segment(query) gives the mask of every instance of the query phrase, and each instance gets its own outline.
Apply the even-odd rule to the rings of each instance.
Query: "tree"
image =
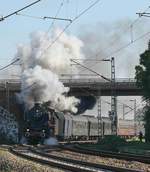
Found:
[[[146,107],[144,108],[146,109],[144,114],[145,128],[145,138],[147,142],[150,142],[150,42],[149,40],[149,45],[147,50],[145,50],[145,52],[140,55],[140,58],[139,65],[135,67],[136,72],[135,75],[136,83],[138,87],[142,89],[143,93],[143,98],[147,103]]]

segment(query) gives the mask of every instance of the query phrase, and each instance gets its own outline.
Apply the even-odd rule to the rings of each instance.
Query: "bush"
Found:
[[[106,136],[101,140],[100,144],[108,146],[109,149],[113,151],[118,151],[119,150],[119,146],[121,146],[125,145],[126,142],[127,141],[119,136],[112,135],[114,136]]]

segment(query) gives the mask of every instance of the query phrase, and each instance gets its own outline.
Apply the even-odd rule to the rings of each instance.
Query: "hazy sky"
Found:
[[[103,33],[102,34],[107,36],[107,40],[109,40],[107,34],[108,26],[116,22],[121,21],[126,19],[131,21],[131,22],[138,18],[137,12],[142,12],[150,6],[150,0],[102,0],[70,26],[67,32],[76,36],[80,35],[83,30],[89,29],[93,26],[96,27],[98,23],[104,23],[103,30],[102,28]],[[14,56],[16,52],[17,45],[21,43],[25,43],[29,40],[29,36],[32,32],[40,30],[43,31],[47,31],[51,24],[53,20],[42,20],[36,19],[20,16],[15,15],[8,18],[0,23],[0,66],[7,65]],[[58,16],[59,17],[72,19],[94,2],[94,0],[49,0],[43,0],[35,5],[21,12],[21,14],[25,14],[39,17],[48,16],[55,16],[60,6],[62,2],[64,6],[62,6]],[[3,16],[7,15],[12,12],[25,6],[35,0],[15,0],[9,1],[11,0],[6,0],[1,2],[0,9],[0,15]],[[62,28],[69,23],[62,21],[56,21],[55,26]],[[124,77],[125,72],[121,71],[117,73],[122,77]],[[141,27],[145,27],[148,29],[150,25],[139,26]],[[120,60],[119,65],[122,63],[123,66],[125,61]],[[106,22],[107,28],[105,32],[104,27]],[[150,21],[150,18],[145,18],[144,20]],[[137,36],[141,36],[139,32],[137,32]],[[105,108],[105,111],[108,111],[108,108]],[[119,48],[117,44],[115,48],[117,47]],[[126,103],[129,104],[128,100]],[[131,107],[133,105],[130,103]],[[150,9],[147,11],[150,12]],[[86,27],[88,28],[81,28]],[[104,43],[107,44],[107,42]],[[130,47],[133,48],[133,46]],[[124,67],[127,68],[127,66]]]
[[[137,18],[136,12],[144,11],[149,5],[149,0],[108,0],[101,0],[96,6],[91,9],[74,23],[71,26],[68,30],[68,32],[73,34],[78,35],[80,31],[80,26],[85,24],[92,25],[98,22],[104,22],[108,23],[116,21],[121,19],[128,18],[132,20]],[[46,31],[50,25],[52,21],[47,19],[46,21],[14,15],[14,16],[8,18],[4,21],[0,23],[0,39],[1,37],[0,46],[0,60],[1,66],[8,63],[8,59],[13,59],[16,49],[16,47],[19,43],[23,43],[27,41],[31,32],[39,30]],[[56,13],[62,2],[64,2],[59,14],[58,17],[71,18],[75,17],[79,12],[83,10],[95,1],[93,0],[52,0],[43,0],[35,5],[21,12],[23,14],[38,16],[55,16]],[[14,11],[15,10],[19,9],[34,1],[29,0],[23,0],[21,1],[17,0],[9,1],[11,0],[6,0],[1,2],[0,9],[0,15],[4,16]],[[54,24],[61,27],[65,26],[68,23],[58,21]]]

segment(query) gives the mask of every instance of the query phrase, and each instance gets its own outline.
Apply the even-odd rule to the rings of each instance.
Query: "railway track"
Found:
[[[68,158],[63,151],[64,150],[66,150],[66,148],[55,147],[43,146],[38,147],[28,146],[15,146],[17,147],[12,147],[9,149],[11,153],[20,157],[36,162],[44,165],[48,165],[54,167],[55,167],[69,171],[76,172],[80,172],[78,171],[85,172],[143,172],[146,170],[131,169],[126,166],[122,167],[117,167],[112,165],[108,165],[97,163],[93,163],[81,160],[80,161],[80,156],[82,156],[86,154],[85,152],[81,154],[83,155],[78,154],[77,157],[78,155],[77,159],[72,158],[74,157],[73,152],[76,153],[77,153],[77,148],[70,148],[70,154],[72,154],[72,157],[70,157]],[[53,153],[56,152],[58,153],[58,155]],[[89,152],[86,153],[89,155]],[[63,154],[63,156],[60,155]],[[78,150],[79,152],[79,147]]]
[[[62,149],[64,149],[76,152],[85,154],[90,155],[100,156],[103,157],[107,157],[119,159],[130,161],[136,161],[144,163],[150,164],[150,157],[148,156],[144,156],[131,154],[125,153],[119,153],[108,151],[101,151],[93,150],[85,148],[80,148],[82,147],[75,145],[77,146],[72,147],[68,146],[61,146]]]
[[[22,147],[16,148],[18,147],[12,148],[14,147],[10,148],[10,152],[15,155],[32,161],[45,165],[48,165],[62,169],[72,172],[80,172],[78,171],[85,172],[106,172],[106,170],[104,170],[101,168],[95,166],[91,166],[88,164],[84,164],[73,160],[71,161],[64,159],[66,158],[61,158],[61,159],[57,157],[52,156],[48,156],[47,154],[41,152],[36,149],[29,147]],[[111,172],[113,170],[109,171],[107,169],[107,172]]]

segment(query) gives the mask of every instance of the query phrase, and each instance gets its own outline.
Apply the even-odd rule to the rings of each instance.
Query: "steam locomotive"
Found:
[[[25,113],[25,130],[24,135],[27,140],[28,143],[43,143],[45,139],[49,138],[50,137],[54,137],[54,136],[58,138],[58,140],[81,140],[94,139],[98,138],[98,123],[97,118],[93,116],[73,115],[68,112],[56,112],[55,110],[45,107],[42,105],[36,102],[35,106]],[[136,130],[135,127],[134,121],[130,120],[119,120],[118,123],[118,135],[126,137],[131,137],[137,135],[139,131],[143,131],[144,134],[144,127],[142,123],[136,125]],[[107,117],[102,117],[102,122],[100,127],[101,129],[100,133],[104,136],[105,135],[111,135],[112,133],[112,121]]]
[[[24,119],[25,117],[25,122],[24,135],[28,143],[43,143],[44,141],[44,139],[49,138],[49,137],[54,135],[55,122],[54,117],[55,113],[53,109],[48,109],[43,106],[39,103],[35,103],[34,107],[29,110],[25,112]]]

